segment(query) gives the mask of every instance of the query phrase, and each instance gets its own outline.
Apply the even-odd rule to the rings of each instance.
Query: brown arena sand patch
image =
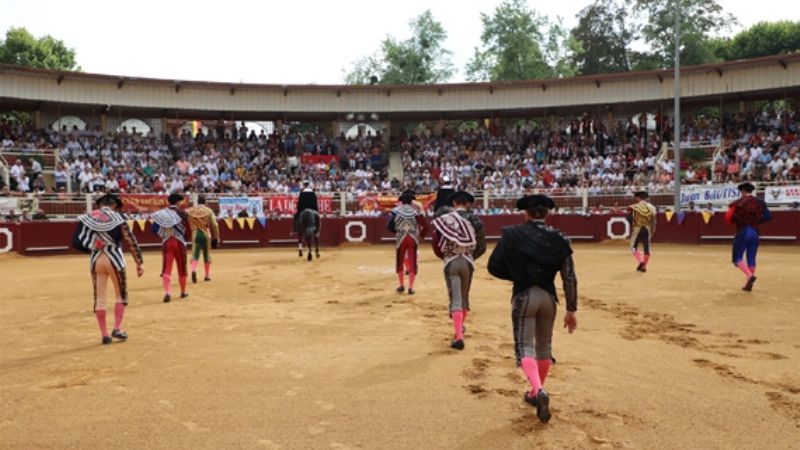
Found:
[[[291,248],[215,251],[212,282],[190,285],[190,299],[161,303],[160,254],[145,253],[145,277],[129,279],[131,300],[125,323],[130,341],[101,347],[92,309],[86,256],[26,258],[0,254],[0,448],[287,448],[472,448],[476,449],[585,448],[788,448],[795,446],[800,412],[800,303],[792,271],[800,252],[796,247],[762,247],[759,253],[759,280],[753,293],[740,292],[741,276],[729,263],[729,247],[656,245],[648,273],[640,274],[624,243],[574,246],[581,299],[578,331],[570,336],[560,327],[564,308],[560,308],[554,340],[555,363],[547,382],[554,418],[546,425],[537,422],[534,410],[521,401],[526,382],[514,362],[509,310],[510,284],[486,277],[486,256],[478,262],[464,352],[448,348],[452,333],[440,263],[427,246],[422,248],[421,271],[414,296],[396,294],[392,246],[353,246],[322,250],[322,259],[308,263]]]

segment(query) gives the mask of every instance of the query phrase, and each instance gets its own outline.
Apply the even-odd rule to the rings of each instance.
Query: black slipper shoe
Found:
[[[545,423],[549,421],[551,417],[549,410],[549,397],[544,389],[540,389],[537,394],[536,398],[536,402],[537,416],[541,422]]]
[[[127,332],[116,329],[113,329],[111,335],[114,339],[115,338],[122,340],[127,340],[128,336]]]

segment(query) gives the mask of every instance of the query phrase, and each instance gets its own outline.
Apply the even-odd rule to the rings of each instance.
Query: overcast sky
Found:
[[[446,47],[453,52],[453,62],[457,71],[453,81],[463,80],[465,65],[479,42],[481,29],[480,12],[491,13],[500,0],[458,0],[433,2],[429,0],[373,1],[340,0],[206,1],[144,0],[108,1],[0,0],[0,31],[4,34],[10,26],[24,26],[35,35],[51,34],[76,49],[79,64],[85,72],[185,80],[302,84],[337,84],[343,81],[343,71],[353,61],[374,51],[385,34],[407,38],[409,20],[429,8],[448,32]],[[786,11],[797,11],[797,2],[785,0],[719,0],[725,9],[736,16],[740,23],[733,32],[760,21],[786,19]],[[592,0],[528,0],[538,11],[551,17],[561,16],[568,27],[576,25],[575,15]]]

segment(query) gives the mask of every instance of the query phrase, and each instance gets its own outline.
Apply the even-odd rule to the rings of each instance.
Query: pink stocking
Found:
[[[165,294],[170,295],[171,295],[171,275],[165,273],[162,277],[162,281],[165,293]]]
[[[542,387],[542,384],[539,373],[539,368],[533,357],[522,357],[520,364],[521,368],[531,385],[530,395],[536,395]]]
[[[210,278],[211,263],[209,262],[205,262],[204,265],[205,278]]]
[[[543,359],[541,360],[537,359],[536,362],[538,367],[538,371],[541,384],[544,384],[552,364],[552,359]]]
[[[462,310],[452,311],[452,317],[455,334],[455,340],[463,340],[463,332],[464,314]]]
[[[416,275],[413,271],[409,271],[409,289],[413,289],[414,284]]]
[[[650,256],[649,254],[645,254],[644,256],[643,254],[643,262],[645,266],[647,266],[649,262],[650,258]]]
[[[95,313],[100,330],[103,337],[108,336],[108,332],[106,326],[106,310],[97,310]]]
[[[124,316],[125,308],[125,304],[121,303],[115,303],[115,322],[114,329],[119,330],[121,329],[121,324]]]
[[[638,249],[632,249],[632,253],[637,262],[641,263],[640,264],[644,262],[644,260],[641,253]]]
[[[745,275],[748,279],[752,276],[752,272],[749,269],[744,261],[740,261],[740,262],[735,265],[745,274]]]
[[[195,273],[198,265],[198,260],[192,259],[191,262],[191,271]]]
[[[186,292],[187,276],[179,276],[179,283],[181,291],[181,294],[187,293]]]
[[[402,270],[398,272],[397,273],[397,274],[399,282],[399,286],[402,287],[404,286],[404,275]]]

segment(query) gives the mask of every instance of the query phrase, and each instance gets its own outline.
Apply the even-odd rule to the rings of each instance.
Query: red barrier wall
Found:
[[[57,254],[72,251],[69,247],[76,222],[26,222],[22,223],[0,223],[0,252],[5,250],[27,255]],[[713,215],[707,225],[700,213],[686,213],[680,221],[676,214],[668,222],[664,214],[659,214],[657,231],[654,237],[654,242],[690,244],[711,243],[730,243],[734,233],[733,227],[724,221],[724,214],[720,212]],[[350,242],[360,242],[372,244],[391,243],[395,238],[386,228],[388,216],[379,217],[323,218],[320,242],[322,246],[336,246]],[[556,215],[548,217],[548,223],[560,229],[575,242],[598,242],[608,239],[626,239],[629,228],[624,215]],[[230,229],[224,222],[220,221],[222,248],[290,246],[295,246],[298,238],[290,235],[292,228],[292,219],[269,220],[264,227],[256,221],[252,229],[246,224],[242,227],[236,220]],[[773,215],[773,220],[761,226],[762,243],[800,244],[800,211],[775,211]],[[522,214],[483,217],[487,238],[494,239],[500,238],[502,227],[521,223],[524,219]],[[144,249],[158,248],[161,241],[151,232],[149,222],[143,230],[135,223],[134,233]],[[12,239],[10,247],[7,240],[10,233]]]

